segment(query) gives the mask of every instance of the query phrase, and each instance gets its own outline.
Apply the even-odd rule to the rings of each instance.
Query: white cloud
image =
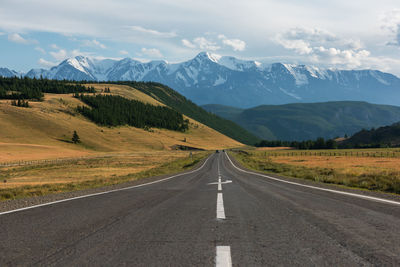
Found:
[[[38,64],[43,67],[48,68],[52,67],[56,65],[57,65],[57,63],[51,62],[46,60],[42,58],[41,57],[38,61]]]
[[[198,37],[194,39],[193,42],[195,44],[202,50],[213,51],[219,50],[221,48],[214,42],[209,40],[204,37]]]
[[[215,33],[206,33],[207,37],[197,37],[195,38],[191,41],[187,39],[182,39],[181,41],[182,45],[188,48],[195,49],[210,51],[215,51],[221,49],[221,43],[224,45],[231,47],[234,51],[244,51],[246,47],[246,43],[243,41],[239,39],[230,39],[226,37],[227,36],[221,34],[216,37]],[[220,44],[212,39],[213,36],[221,42]]]
[[[311,47],[310,43],[304,40],[292,40],[284,38],[281,34],[279,34],[275,37],[275,41],[287,49],[294,50],[298,53],[302,55],[306,54],[310,54],[313,50]]]
[[[221,48],[221,47],[217,45],[218,44],[214,42],[205,38],[206,37],[197,37],[190,41],[186,39],[182,39],[181,41],[184,46],[193,49],[197,49],[209,51],[215,51]]]
[[[54,61],[55,59],[58,63],[59,62],[66,59],[71,58],[78,56],[93,56],[93,53],[89,52],[80,51],[79,49],[75,49],[68,51],[66,49],[60,48],[57,46],[59,49],[56,51],[52,51],[48,53],[53,57]],[[56,47],[55,45],[54,47]]]
[[[128,55],[129,53],[129,52],[125,50],[121,50],[120,49],[119,54],[124,55]]]
[[[386,44],[391,45],[400,46],[400,9],[394,9],[389,12],[386,12],[381,18],[382,29],[386,30],[389,33],[391,40]]]
[[[182,39],[181,41],[183,45],[189,48],[193,48],[192,49],[196,48],[196,45],[191,42],[190,41],[186,39]]]
[[[9,41],[21,44],[33,44],[37,43],[37,41],[32,39],[27,39],[23,38],[20,34],[16,33],[13,33],[8,35],[8,39]]]
[[[38,51],[43,54],[46,54],[46,51],[42,48],[38,46],[34,48],[36,49],[34,50]]]
[[[284,33],[283,36],[285,39],[292,40],[306,40],[310,42],[316,42],[321,43],[334,42],[338,40],[338,38],[333,34],[325,30],[317,28],[296,27],[289,30]]]
[[[370,57],[370,52],[366,50],[349,50],[351,49],[343,50],[335,48],[326,48],[321,46],[313,49],[313,56],[312,60],[316,63],[328,64],[329,65],[340,66],[346,68],[359,68],[366,65],[365,64],[368,60],[369,55]]]
[[[6,34],[4,32],[0,32],[0,36],[1,36]]]
[[[50,47],[51,48],[55,50],[57,50],[61,48],[59,47],[55,44],[51,44]]]
[[[162,54],[158,49],[154,48],[143,48],[142,47],[141,52],[144,54],[150,57],[155,58],[162,58],[163,56]]]
[[[26,1],[21,5],[20,1],[2,0],[0,11],[0,31],[6,33],[5,37],[10,33],[18,33],[25,39],[34,38],[46,44],[49,37],[69,51],[71,49],[69,39],[64,46],[65,37],[71,36],[70,40],[77,38],[78,45],[81,39],[96,40],[106,43],[109,49],[118,52],[121,47],[130,47],[130,51],[139,50],[143,47],[153,47],[162,48],[163,55],[170,61],[178,61],[187,59],[193,55],[194,50],[200,50],[199,45],[193,42],[194,37],[203,36],[214,44],[211,48],[221,47],[226,55],[230,49],[233,56],[241,49],[240,42],[229,42],[223,43],[222,39],[217,39],[217,33],[225,33],[230,38],[237,37],[245,42],[246,46],[242,56],[249,58],[271,57],[275,55],[302,58],[323,57],[313,50],[321,46],[326,50],[333,48],[342,51],[352,51],[367,50],[377,57],[399,58],[399,50],[394,47],[385,47],[386,43],[399,45],[399,8],[398,0],[373,0],[351,1],[340,0],[334,1],[322,1],[310,0],[298,1],[290,0],[284,1],[278,0],[230,1],[226,0],[216,1],[190,1],[174,0],[170,1],[150,0],[142,0],[128,1],[124,0],[102,1],[88,0],[83,2],[79,0],[59,1],[44,0]],[[305,25],[309,28],[295,31],[282,38],[283,45],[278,46],[268,38],[288,29]],[[22,66],[30,64],[28,58],[14,58],[15,64]],[[331,38],[344,39],[354,38],[354,43],[341,44]],[[386,33],[382,31],[379,15],[387,11],[384,21]],[[334,35],[318,30],[317,28],[329,29]],[[205,29],[212,31],[215,35],[209,36],[204,33]],[[53,51],[49,47],[42,45],[46,50]],[[306,33],[307,38],[299,37]],[[60,48],[52,48],[57,52]]]
[[[235,51],[244,51],[246,47],[246,43],[243,41],[239,39],[229,39],[224,35],[220,34],[219,36],[218,34],[218,38],[222,40],[223,44],[230,46]]]
[[[274,41],[289,50],[291,50],[300,55],[308,58],[306,59],[316,64],[327,65],[344,68],[358,68],[364,66],[371,54],[369,50],[363,49],[362,41],[350,39],[342,39],[327,31],[319,29],[295,28],[279,34],[274,37]]]
[[[52,51],[48,53],[56,60],[59,61],[61,61],[67,58],[68,56],[67,51],[65,49],[61,49],[57,51]]]
[[[106,46],[95,39],[91,40],[83,40],[82,42],[83,46],[91,47],[95,47],[103,49],[106,49]]]
[[[172,38],[177,36],[178,35],[174,32],[161,32],[153,29],[149,29],[139,26],[128,26],[127,28],[133,31],[140,33],[151,35],[156,37],[167,38]]]

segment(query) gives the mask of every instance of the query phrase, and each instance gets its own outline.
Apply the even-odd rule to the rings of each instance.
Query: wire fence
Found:
[[[392,158],[396,158],[400,157],[400,151],[365,151],[367,152],[359,151],[293,151],[291,152],[265,152],[265,157],[289,157],[310,156],[333,157],[376,157],[385,158],[383,157]]]
[[[24,161],[22,160],[10,162],[0,162],[0,168],[3,167],[8,167],[23,166],[34,165],[59,164],[69,162],[74,162],[82,160],[98,159],[105,158],[116,157],[120,155],[110,154],[105,154],[107,155],[95,156],[87,156],[68,158],[45,159],[39,160],[30,160]]]

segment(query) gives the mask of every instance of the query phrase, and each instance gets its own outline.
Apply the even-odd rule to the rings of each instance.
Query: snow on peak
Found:
[[[201,52],[196,56],[196,60],[197,59],[201,61],[205,59],[207,59],[215,63],[218,63],[221,58],[221,56],[216,54],[214,54],[207,52]]]
[[[297,86],[300,86],[308,84],[308,80],[307,76],[303,73],[302,74],[301,67],[300,69],[297,65],[291,64],[283,64],[283,65],[289,72],[293,77]]]
[[[379,82],[385,85],[390,85],[390,82],[386,81],[383,77],[381,77],[380,73],[377,71],[370,70],[369,72],[372,77],[373,77]]]
[[[259,68],[260,68],[262,64],[260,62],[254,61],[241,60],[234,57],[228,56],[224,56],[222,57],[221,57],[218,63],[221,65],[226,67],[232,70],[239,71],[244,71],[254,67]]]
[[[218,63],[221,58],[221,56],[217,54],[212,54],[207,52],[207,55],[210,60],[216,63]]]
[[[89,74],[88,73],[85,68],[85,67],[88,68],[89,66],[88,59],[81,56],[76,56],[78,57],[68,59],[66,62],[66,63],[70,65],[76,69],[87,74]]]

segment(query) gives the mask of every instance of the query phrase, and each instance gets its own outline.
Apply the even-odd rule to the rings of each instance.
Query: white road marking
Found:
[[[257,173],[244,170],[234,165],[229,156],[227,153],[225,153],[232,166],[239,170],[239,171],[259,176],[284,183],[310,188],[318,190],[323,191],[339,194],[355,197],[363,199],[375,201],[389,204],[400,205],[400,202],[385,199],[374,197],[368,196],[352,193],[341,191],[329,189],[313,186],[306,185],[294,182],[284,180],[276,178],[270,176]]]
[[[185,173],[183,173],[171,176],[166,178],[151,182],[134,186],[127,187],[119,189],[116,189],[108,191],[90,194],[71,198],[64,199],[56,201],[45,203],[27,207],[17,209],[3,212],[0,212],[0,216],[21,211],[32,209],[36,208],[55,204],[70,201],[89,197],[102,195],[115,192],[133,189],[136,188],[154,184],[166,181],[180,176],[189,174],[197,172],[203,168],[206,164],[208,161],[210,157],[208,157],[201,167],[195,170]]]
[[[230,246],[217,246],[216,249],[216,267],[232,267],[231,252]]]
[[[220,180],[217,182],[208,183],[208,185],[221,184],[225,184],[232,183],[232,180],[227,180],[223,182],[221,182]]]
[[[220,168],[218,159],[217,158],[218,168],[218,191],[222,191],[221,177],[220,172]]]
[[[223,194],[221,193],[217,193],[217,202],[216,215],[217,219],[226,219],[225,215],[223,199]]]

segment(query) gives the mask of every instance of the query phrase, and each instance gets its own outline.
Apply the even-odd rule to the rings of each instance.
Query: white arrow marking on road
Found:
[[[218,186],[218,191],[222,191],[222,184],[226,184],[231,183],[233,182],[230,180],[226,180],[228,181],[221,182],[221,179],[219,179],[218,182],[208,183],[208,185],[213,185],[217,184]]]
[[[225,184],[232,183],[232,181],[231,180],[227,180],[223,182],[220,182],[222,181],[216,182],[208,183],[208,185],[219,184]]]

